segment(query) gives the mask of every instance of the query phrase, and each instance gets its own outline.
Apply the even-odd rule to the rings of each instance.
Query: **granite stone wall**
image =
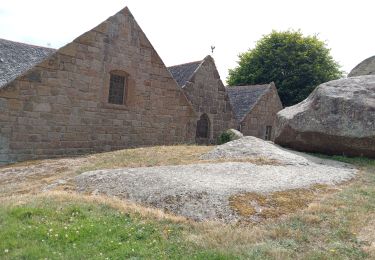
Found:
[[[127,8],[125,8],[92,30],[87,32],[59,50],[44,61],[0,90],[0,164],[24,160],[56,157],[119,149],[135,146],[194,142],[196,120],[197,116],[181,89],[176,84],[164,64]],[[108,104],[110,71],[119,71],[128,74],[125,105]],[[217,117],[218,112],[212,109],[208,112]],[[226,112],[226,107],[221,106],[217,108]]]
[[[196,138],[197,143],[203,142],[216,143],[218,136],[224,131],[230,128],[234,128],[236,124],[230,103],[223,84],[221,80],[213,59],[211,56],[207,56],[197,70],[189,82],[187,82],[183,90],[188,98],[197,114],[196,120],[198,120],[202,114],[207,114],[210,122],[209,140],[203,140]]]
[[[240,124],[240,130],[244,135],[249,136],[254,136],[260,138],[265,139],[266,130],[266,126],[271,126],[271,140],[274,140],[275,136],[275,132],[276,114],[283,108],[275,86],[274,87],[273,83],[268,92],[265,93],[257,102],[253,108],[242,121]]]

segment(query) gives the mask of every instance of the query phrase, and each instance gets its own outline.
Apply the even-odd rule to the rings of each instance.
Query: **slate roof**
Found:
[[[56,50],[49,48],[42,47],[11,41],[3,39],[0,39],[0,89],[8,83],[45,59],[50,55],[56,51]]]
[[[230,86],[226,87],[226,91],[228,95],[230,102],[236,118],[240,123],[245,117],[253,108],[256,103],[260,98],[264,94],[271,88],[271,84],[266,84],[264,85],[259,85],[237,86]]]
[[[192,62],[168,67],[168,69],[180,87],[183,87],[186,83],[193,75],[199,66],[203,61],[194,61],[196,62]]]

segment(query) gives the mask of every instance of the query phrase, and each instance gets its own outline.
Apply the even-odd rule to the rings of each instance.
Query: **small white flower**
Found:
[[[58,237],[58,234],[55,234],[55,237]]]
[[[67,227],[65,225],[64,229],[67,230]]]
[[[49,232],[52,232],[53,230],[54,229],[49,229]]]
[[[7,253],[9,252],[9,249],[5,249],[4,252]]]

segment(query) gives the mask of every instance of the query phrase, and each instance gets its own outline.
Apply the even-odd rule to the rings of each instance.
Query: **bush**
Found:
[[[232,135],[232,134],[227,132],[223,132],[219,137],[218,140],[219,138],[218,143],[219,145],[232,141],[231,139]]]
[[[243,135],[238,131],[233,129],[229,129],[222,133],[220,135],[218,138],[218,144],[220,145],[231,141],[236,140],[242,137]]]

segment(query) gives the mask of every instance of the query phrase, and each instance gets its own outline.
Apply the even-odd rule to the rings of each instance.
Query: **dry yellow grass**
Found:
[[[173,146],[159,146],[128,149],[105,153],[91,155],[87,157],[87,163],[83,164],[79,171],[93,170],[106,168],[107,169],[127,167],[145,167],[169,165],[177,165],[194,163],[200,161],[199,156],[207,152],[212,149],[212,146],[184,145],[175,145]]]
[[[252,192],[234,195],[230,197],[229,202],[232,209],[245,218],[255,216],[262,219],[277,218],[283,215],[289,214],[305,208],[316,198],[318,194],[326,193],[330,190],[326,186],[322,185],[316,185],[307,189],[293,189],[285,191],[280,191],[267,194],[261,194]]]

